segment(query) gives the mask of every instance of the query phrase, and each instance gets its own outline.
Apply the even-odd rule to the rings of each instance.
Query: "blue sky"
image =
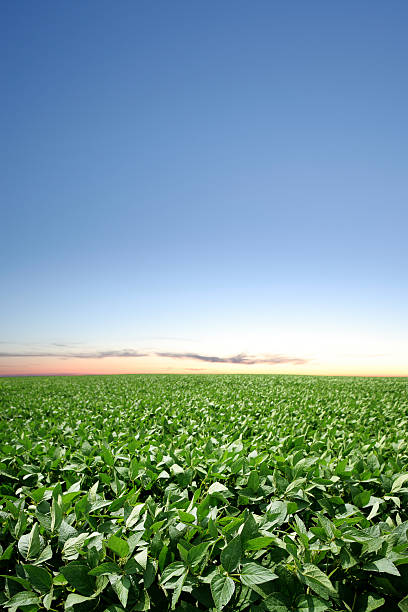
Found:
[[[408,44],[406,38],[407,2],[185,2],[31,2],[3,3],[1,25],[1,160],[2,206],[1,241],[2,275],[0,373],[206,370],[386,374],[408,374],[407,283],[407,172]],[[226,359],[239,354],[251,355],[258,364],[205,361],[193,355]],[[117,356],[123,350],[140,352],[144,357]],[[158,357],[159,352],[181,357]]]

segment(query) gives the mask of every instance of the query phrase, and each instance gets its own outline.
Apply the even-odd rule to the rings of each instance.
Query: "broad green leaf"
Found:
[[[275,541],[275,537],[265,536],[261,536],[247,541],[245,546],[246,550],[253,551],[257,551],[262,549],[266,549],[269,546]]]
[[[186,569],[183,574],[179,577],[175,585],[174,584],[174,589],[171,604],[171,609],[174,610],[179,599],[182,591],[182,589],[188,574],[188,570]]]
[[[391,492],[391,494],[393,494],[400,491],[403,486],[408,480],[408,474],[402,474],[396,478],[392,485]]]
[[[248,488],[252,490],[253,492],[257,492],[258,488],[259,488],[260,482],[259,473],[255,470],[252,470],[248,479],[248,485],[247,483]]]
[[[226,493],[228,492],[228,488],[226,486],[219,482],[215,482],[213,483],[212,483],[208,490],[208,495],[213,495],[219,493]]]
[[[232,597],[235,591],[235,584],[233,580],[229,577],[221,574],[217,574],[211,581],[211,591],[217,611],[221,610],[228,604]]]
[[[112,534],[107,541],[107,546],[120,557],[123,558],[129,555],[130,551],[128,543],[124,540]]]
[[[69,594],[65,602],[65,610],[68,610],[74,606],[74,605],[83,603],[91,600],[95,598],[89,597],[74,593],[70,593],[72,594]]]
[[[7,546],[7,547],[0,555],[0,560],[7,560],[11,559],[14,547],[14,545],[12,542],[11,544]]]
[[[185,523],[194,523],[196,519],[194,515],[190,513],[189,513],[179,510],[178,513],[180,520]]]
[[[274,580],[279,577],[269,569],[263,566],[256,563],[251,562],[247,562],[242,565],[240,574],[240,578],[242,583],[249,587],[253,587],[255,585],[262,584]]]
[[[25,571],[28,575],[31,585],[34,589],[38,590],[42,593],[47,593],[51,589],[52,585],[52,577],[50,573],[44,568],[31,565],[25,565],[24,568]]]
[[[140,515],[144,507],[144,504],[137,504],[132,510],[130,514],[126,520],[126,528],[131,529],[139,520]]]
[[[75,588],[81,595],[89,596],[93,594],[95,585],[95,582],[93,577],[89,575],[89,567],[82,564],[78,564],[78,562],[73,562],[61,568],[61,572],[71,586]]]
[[[95,576],[115,574],[121,574],[122,572],[121,568],[115,563],[111,562],[105,562],[89,571],[89,575]]]
[[[118,597],[121,604],[126,608],[128,598],[129,594],[129,591],[131,584],[130,580],[128,576],[121,576],[123,577],[115,576],[109,576],[109,580],[113,589]]]
[[[204,542],[192,547],[188,552],[187,559],[188,563],[193,567],[197,566],[205,557],[211,542]]]
[[[247,546],[247,542],[251,540],[256,539],[259,533],[259,529],[257,524],[252,514],[249,515],[242,527],[240,531],[240,535],[242,544],[245,548]]]
[[[70,560],[77,559],[85,541],[89,537],[89,533],[82,533],[77,536],[67,539],[63,547],[62,556],[64,560]]]
[[[62,521],[63,515],[62,502],[62,498],[60,494],[57,498],[53,498],[51,509],[51,531],[56,531],[60,526]]]
[[[395,565],[390,560],[386,558],[381,558],[383,559],[376,560],[370,563],[366,564],[361,568],[366,571],[367,571],[391,574],[391,575],[400,576],[400,573]]]
[[[1,574],[0,577],[19,584],[25,588],[23,589],[30,590],[31,586],[29,580],[27,580],[18,576],[9,575],[3,574]]]
[[[157,563],[155,562],[148,561],[146,568],[143,574],[143,580],[145,589],[149,589],[149,588],[153,583],[154,582],[157,570]]]
[[[321,571],[318,567],[312,564],[305,564],[301,570],[301,574],[306,584],[321,597],[328,600],[331,595],[336,595],[336,592],[330,580],[326,574]]]
[[[100,450],[101,456],[106,464],[111,467],[113,467],[114,463],[114,457],[110,449],[106,446],[102,446]]]
[[[15,536],[17,539],[21,537],[26,529],[28,520],[28,518],[25,512],[24,511],[20,511],[16,525],[14,531]]]
[[[307,595],[302,595],[296,602],[296,608],[297,612],[325,612],[329,607],[327,602],[315,596]]]
[[[236,569],[240,562],[242,552],[240,536],[234,537],[221,552],[221,563],[223,567],[227,572],[231,573]]]
[[[32,562],[33,565],[40,565],[50,560],[53,556],[51,545],[48,544],[41,552],[39,556],[34,560]]]
[[[34,592],[30,591],[23,591],[25,592],[20,592],[16,594],[9,600],[2,604],[6,608],[17,608],[22,606],[37,605],[40,603],[40,599]]]
[[[34,558],[38,556],[41,550],[41,545],[39,533],[40,532],[38,523],[35,523],[32,528],[29,534],[21,536],[18,542],[18,549],[20,553],[26,560]]]
[[[145,570],[147,566],[148,558],[148,553],[147,549],[144,549],[138,553],[134,556],[135,561]]]
[[[285,594],[278,592],[269,595],[263,602],[263,604],[268,612],[292,612],[293,608],[289,599]]]
[[[358,612],[371,612],[376,609],[380,607],[385,603],[385,599],[378,594],[374,593],[366,594],[359,598],[358,607]]]
[[[172,578],[175,576],[181,576],[184,572],[186,568],[184,563],[180,562],[175,562],[166,567],[161,577],[160,584],[164,585]]]
[[[53,588],[51,588],[51,591],[44,596],[43,600],[43,604],[44,608],[48,610],[51,608],[54,597]]]

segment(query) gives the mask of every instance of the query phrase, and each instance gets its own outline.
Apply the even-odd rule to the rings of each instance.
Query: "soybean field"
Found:
[[[154,611],[315,612],[408,611],[408,378],[356,378],[256,375],[123,375],[119,376],[0,378],[0,608],[13,611]]]

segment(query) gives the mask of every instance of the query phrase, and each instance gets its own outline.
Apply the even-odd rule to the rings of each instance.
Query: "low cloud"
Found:
[[[145,357],[149,355],[147,353],[143,353],[133,349],[124,349],[120,350],[110,350],[86,352],[51,352],[53,351],[45,352],[0,352],[0,358],[17,358],[21,357],[36,358],[42,357],[66,359],[102,359],[112,357]]]
[[[290,363],[300,365],[310,362],[308,359],[278,355],[274,355],[252,356],[242,353],[229,357],[209,356],[196,353],[180,353],[162,352],[160,353],[156,353],[156,356],[179,359],[190,359],[213,363],[225,363],[246,365],[263,364],[285,364]]]
[[[38,350],[24,351],[0,351],[0,358],[5,358],[9,359],[18,358],[49,358],[66,360],[71,359],[94,359],[117,358],[135,358],[152,356],[153,355],[161,357],[179,360],[194,360],[207,363],[249,365],[270,364],[268,365],[289,364],[300,365],[308,363],[311,360],[303,358],[287,356],[278,354],[274,355],[261,355],[255,356],[241,353],[227,357],[201,354],[192,352],[152,352],[148,349],[143,352],[129,348],[125,349],[91,351],[63,350],[56,351],[52,350],[36,351]],[[54,346],[58,346],[64,348],[63,344],[54,343]]]

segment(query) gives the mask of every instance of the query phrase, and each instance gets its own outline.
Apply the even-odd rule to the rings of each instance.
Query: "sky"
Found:
[[[0,127],[1,231],[0,375],[212,372],[365,375],[408,375],[408,204],[408,41],[406,35],[408,5],[405,0],[328,2],[323,0],[283,2],[258,0],[254,2],[129,1],[33,2],[2,2],[0,25]]]

